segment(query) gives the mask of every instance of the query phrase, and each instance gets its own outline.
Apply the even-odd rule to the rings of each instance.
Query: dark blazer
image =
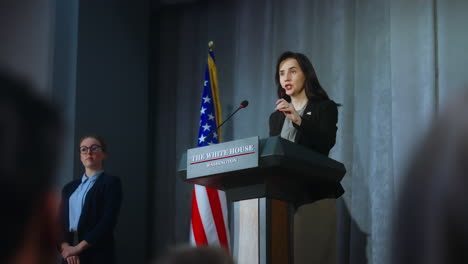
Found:
[[[336,103],[330,100],[319,100],[309,99],[302,116],[302,121],[300,127],[293,123],[293,126],[298,130],[295,139],[295,143],[303,145],[311,149],[324,155],[328,156],[330,149],[334,146],[336,139],[338,113]],[[338,197],[344,193],[344,190],[340,184],[332,183],[324,183],[319,186],[310,186],[310,191],[307,195],[307,197],[303,197],[302,203],[293,204],[296,208],[304,204],[310,203],[324,198],[333,198]],[[270,136],[280,136],[285,118],[284,112],[276,111],[271,114],[269,122],[270,132]]]
[[[79,241],[86,240],[91,246],[82,253],[79,257],[82,264],[97,263],[115,263],[114,236],[113,232],[116,225],[122,201],[122,186],[119,178],[102,173],[98,178],[93,186],[87,193],[78,225],[78,237]],[[81,183],[81,178],[68,183],[62,190],[62,203],[61,210],[63,225],[64,242],[72,244],[73,238],[69,232],[69,198]]]
[[[297,130],[295,141],[295,143],[303,145],[312,149],[320,153],[328,156],[330,149],[335,145],[337,128],[338,114],[336,103],[330,100],[323,100],[311,99],[309,100],[302,116],[302,121],[300,126],[297,126],[294,122],[293,125]],[[277,136],[281,134],[281,132],[285,118],[284,112],[276,111],[271,114],[269,122],[270,132],[270,136]]]

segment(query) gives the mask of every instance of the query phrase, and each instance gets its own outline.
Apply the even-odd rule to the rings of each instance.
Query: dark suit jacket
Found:
[[[300,126],[297,126],[294,122],[293,124],[297,131],[295,142],[296,143],[306,146],[320,153],[328,156],[330,149],[335,145],[336,138],[338,115],[337,104],[330,100],[324,100],[310,99],[306,107],[302,116],[302,121]],[[281,132],[285,118],[284,112],[276,111],[271,114],[269,122],[270,132],[270,136],[277,136],[281,134]]]
[[[87,193],[78,225],[78,237],[79,241],[86,240],[91,246],[80,255],[80,260],[82,264],[97,263],[115,263],[114,244],[114,236],[113,232],[116,225],[122,201],[122,189],[121,182],[119,178],[102,173],[98,178],[93,186]],[[64,241],[72,245],[73,239],[69,232],[69,198],[81,183],[81,178],[68,183],[62,190],[62,205],[61,214],[62,212]]]
[[[295,139],[295,143],[303,145],[311,149],[324,155],[328,156],[330,149],[335,145],[337,128],[338,114],[336,103],[330,100],[324,100],[310,99],[301,117],[302,121],[300,127],[293,123],[297,131]],[[294,204],[296,208],[304,204],[316,201],[325,197],[330,198],[334,198],[341,195],[345,192],[340,184],[333,183],[325,184],[319,186],[311,187],[310,192],[308,197],[303,199],[303,203],[299,204]],[[285,118],[284,112],[276,111],[271,114],[269,122],[270,130],[270,136],[280,136]]]

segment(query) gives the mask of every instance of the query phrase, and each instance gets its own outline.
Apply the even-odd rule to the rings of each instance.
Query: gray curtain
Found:
[[[224,118],[244,99],[251,101],[249,107],[238,114],[223,129],[225,141],[253,136],[268,137],[268,116],[274,109],[275,95],[274,74],[275,62],[280,53],[286,50],[302,52],[311,59],[322,85],[332,98],[343,105],[339,110],[339,126],[336,144],[329,156],[345,164],[348,172],[342,182],[346,191],[339,203],[339,263],[390,263],[390,246],[392,207],[397,197],[402,174],[415,146],[445,102],[468,82],[468,53],[463,53],[468,43],[467,22],[468,2],[461,0],[439,1],[407,0],[322,0],[259,1],[240,0],[236,1],[204,1],[183,5],[164,6],[160,8],[160,55],[158,91],[164,98],[155,100],[159,110],[155,122],[157,128],[165,127],[169,131],[156,137],[156,204],[163,204],[167,211],[156,214],[156,224],[170,227],[163,230],[155,228],[156,246],[188,241],[191,187],[174,176],[177,160],[185,150],[196,146],[200,101],[208,41],[214,40],[222,107]],[[164,158],[173,153],[176,159]]]

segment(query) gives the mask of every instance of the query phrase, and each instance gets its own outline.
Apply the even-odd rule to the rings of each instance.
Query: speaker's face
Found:
[[[300,95],[305,92],[304,88],[305,76],[303,72],[296,59],[292,58],[288,58],[280,63],[279,72],[279,77],[280,83],[283,89],[285,89],[286,94],[292,97],[296,97]]]

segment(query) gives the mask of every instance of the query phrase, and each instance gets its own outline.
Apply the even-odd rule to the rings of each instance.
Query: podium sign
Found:
[[[234,171],[235,171],[258,167],[259,159],[259,136],[249,138],[202,147],[189,149],[187,152],[187,179]]]

